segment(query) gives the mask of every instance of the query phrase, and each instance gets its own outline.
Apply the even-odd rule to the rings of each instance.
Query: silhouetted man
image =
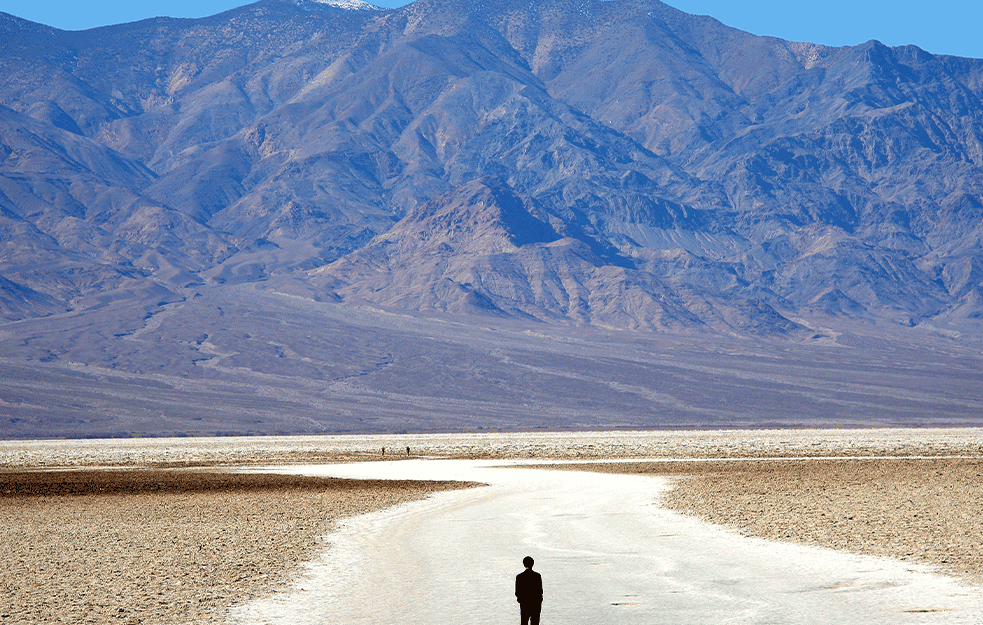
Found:
[[[542,579],[539,573],[532,570],[534,561],[532,557],[527,556],[522,560],[525,570],[516,576],[515,591],[517,601],[520,605],[521,625],[539,625],[543,593]]]

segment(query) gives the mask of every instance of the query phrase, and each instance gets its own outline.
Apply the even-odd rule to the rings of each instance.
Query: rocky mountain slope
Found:
[[[853,48],[832,48],[753,36],[650,0],[498,2],[420,0],[397,10],[285,0],[266,0],[202,20],[157,19],[81,32],[63,32],[0,14],[0,224],[0,314],[9,321],[103,305],[109,299],[138,298],[152,305],[181,299],[205,285],[263,281],[271,289],[411,311],[443,311],[672,332],[802,335],[801,319],[815,317],[958,325],[981,316],[983,192],[983,61],[931,55],[917,48],[888,48],[874,41]]]
[[[650,0],[417,1],[401,9],[381,10],[357,1],[266,0],[201,20],[157,19],[81,32],[65,32],[0,15],[0,437],[558,428],[939,425],[979,424],[983,304],[983,62],[879,45],[833,48],[753,36]]]

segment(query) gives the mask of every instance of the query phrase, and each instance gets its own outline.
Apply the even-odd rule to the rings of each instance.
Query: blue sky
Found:
[[[809,2],[785,0],[666,0],[668,4],[690,13],[713,16],[728,25],[757,34],[831,45],[854,45],[874,38],[892,46],[912,43],[934,53],[983,58],[983,38],[978,34],[983,20],[983,0],[828,0]],[[86,2],[75,0],[0,0],[0,10],[23,18],[68,30],[76,30],[164,15],[174,17],[201,17],[249,3],[243,0],[97,0]],[[382,6],[399,6],[407,3],[400,0],[375,0],[374,4]]]

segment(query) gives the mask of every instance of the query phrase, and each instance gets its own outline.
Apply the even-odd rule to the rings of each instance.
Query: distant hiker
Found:
[[[523,560],[524,571],[516,576],[515,587],[515,594],[520,607],[521,625],[539,625],[543,594],[542,579],[540,574],[532,570],[534,559],[527,555]]]
[[[406,455],[409,456],[410,454],[410,448],[408,445],[406,448]]]
[[[383,445],[382,450],[382,454],[384,457],[385,453],[385,448]]]

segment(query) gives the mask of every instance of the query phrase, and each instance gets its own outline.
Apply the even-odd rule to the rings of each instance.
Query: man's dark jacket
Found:
[[[520,604],[535,603],[542,603],[543,599],[543,592],[542,579],[540,574],[530,569],[527,569],[516,576],[515,591],[516,598]]]

